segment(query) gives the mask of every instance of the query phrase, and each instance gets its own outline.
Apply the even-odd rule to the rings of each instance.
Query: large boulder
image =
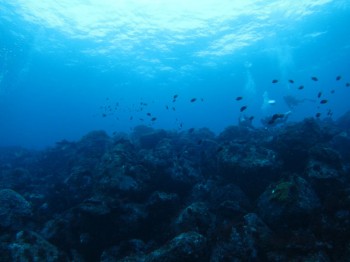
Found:
[[[267,189],[260,197],[258,201],[258,206],[260,217],[273,229],[283,229],[303,226],[307,226],[312,215],[321,205],[318,197],[313,189],[307,181],[300,177],[294,176],[267,188]]]
[[[10,189],[2,189],[0,192],[0,227],[7,228],[16,229],[20,229],[27,219],[31,217],[32,213],[32,209],[30,203],[25,200],[21,195],[14,191]]]

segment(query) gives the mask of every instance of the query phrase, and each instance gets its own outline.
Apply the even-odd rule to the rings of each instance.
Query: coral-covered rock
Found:
[[[10,189],[2,189],[0,192],[0,227],[15,229],[20,229],[26,221],[32,214],[32,208],[29,202],[28,202],[20,195],[16,192]]]
[[[249,200],[243,191],[237,186],[233,184],[224,184],[222,185],[216,181],[210,180],[206,180],[205,182],[199,183],[193,188],[192,193],[192,201],[197,202],[205,202],[211,210],[214,210],[216,214],[224,217],[231,218],[235,217],[239,215],[245,214],[247,210],[250,206]]]
[[[178,232],[184,232],[191,231],[200,233],[205,234],[211,226],[213,226],[214,217],[209,210],[205,203],[201,202],[196,202],[182,210],[175,222],[175,227]]]
[[[296,227],[305,225],[308,225],[310,217],[320,206],[320,201],[313,189],[307,181],[300,177],[294,176],[290,178],[282,181],[270,187],[259,197],[258,204],[259,213],[263,220],[273,229],[279,229],[288,227]]]
[[[207,242],[205,237],[195,232],[187,232],[179,235],[174,238],[167,244],[159,249],[155,250],[146,257],[144,261],[147,262],[165,262],[163,261],[172,262],[182,261],[195,262],[200,262],[208,260],[207,246]]]
[[[218,242],[212,251],[210,261],[214,262],[225,261],[265,261],[265,252],[266,244],[271,243],[273,238],[272,232],[264,222],[254,213],[248,213],[243,217],[243,221],[241,225],[234,225],[229,227],[228,234],[223,240]]]
[[[272,150],[267,148],[262,145],[229,143],[229,144],[223,146],[218,155],[218,164],[222,174],[227,181],[238,185],[249,196],[254,199],[261,194],[267,185],[272,181],[279,177],[281,164],[278,160],[276,153]]]
[[[302,122],[287,126],[286,128],[281,130],[278,135],[274,137],[273,143],[274,147],[278,154],[280,158],[284,163],[285,168],[291,171],[302,171],[306,168],[309,156],[309,149],[318,144],[324,143],[330,141],[335,134],[325,127],[319,126],[321,125],[315,121],[317,120],[311,119],[306,119]]]
[[[54,246],[48,242],[36,233],[28,231],[21,231],[16,234],[15,240],[7,246],[11,257],[11,261],[37,261],[58,262],[69,261],[66,255],[60,251]]]

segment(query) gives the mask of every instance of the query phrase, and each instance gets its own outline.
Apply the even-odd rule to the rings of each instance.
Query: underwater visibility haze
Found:
[[[0,0],[0,261],[91,262],[128,262],[317,261],[350,261],[350,1],[346,0],[240,0]]]
[[[63,139],[76,140],[89,131],[102,129],[108,132],[130,132],[136,126],[142,124],[169,130],[182,130],[195,127],[207,127],[217,133],[229,125],[237,125],[241,106],[247,106],[245,115],[254,117],[253,126],[260,126],[262,118],[275,114],[290,111],[282,97],[289,94],[297,99],[317,99],[317,94],[321,91],[329,102],[318,110],[317,103],[303,103],[293,108],[288,120],[299,120],[320,113],[323,118],[330,109],[335,119],[348,110],[349,88],[344,88],[349,79],[349,3],[345,1],[334,1],[326,0],[295,2],[291,1],[202,1],[150,1],[144,0],[120,1],[102,0],[78,1],[33,1],[16,0],[0,2],[0,144],[42,148]],[[273,106],[264,104],[264,93],[277,102]],[[313,82],[311,76],[318,76],[319,82]],[[334,81],[338,74],[343,78],[339,82]],[[270,84],[273,79],[280,80],[276,85]],[[236,96],[242,96],[243,100],[237,103]],[[174,104],[173,95],[179,95]],[[292,79],[296,82],[292,85],[288,79]],[[189,102],[193,98],[197,99],[195,103]],[[297,88],[303,84],[303,91]]]

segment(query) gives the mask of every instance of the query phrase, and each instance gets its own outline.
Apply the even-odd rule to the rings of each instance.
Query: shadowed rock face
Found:
[[[296,261],[317,260],[342,261],[349,256],[350,214],[350,170],[349,132],[345,116],[335,123],[316,121],[311,119],[270,130],[239,127],[229,127],[217,136],[206,129],[193,129],[181,132],[174,132],[139,126],[130,137],[116,135],[111,137],[102,131],[91,132],[76,142],[61,141],[51,148],[38,152],[18,148],[0,149],[0,250],[4,261],[30,261],[39,256],[46,261],[257,261],[278,261],[292,259]]]

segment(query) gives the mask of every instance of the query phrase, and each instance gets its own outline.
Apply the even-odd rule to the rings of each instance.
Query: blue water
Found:
[[[329,110],[333,113],[332,118],[336,119],[349,109],[350,87],[345,87],[350,81],[350,2],[345,0],[320,0],[290,1],[273,0],[269,1],[189,1],[142,1],[78,0],[72,1],[0,0],[0,146],[16,145],[33,148],[47,147],[62,139],[76,140],[89,131],[102,129],[108,132],[131,132],[134,127],[141,124],[178,131],[194,127],[207,127],[218,133],[228,126],[237,124],[240,115],[254,116],[253,126],[261,127],[260,119],[278,113],[284,113],[290,110],[283,100],[283,96],[291,95],[298,99],[309,98],[317,101],[303,103],[293,108],[288,121],[298,121],[321,112],[321,118],[327,117]],[[263,96],[265,92],[277,103],[263,107]],[[320,91],[327,104],[320,104],[317,95]],[[319,82],[312,81],[311,76],[318,76]],[[247,109],[240,114],[240,108],[245,105]],[[280,80],[277,84],[270,83],[274,79]],[[241,101],[234,100],[238,96],[244,97]],[[334,79],[339,75],[343,77],[338,81]],[[293,79],[296,83],[290,84],[288,79]],[[173,95],[179,95],[174,103]],[[303,91],[297,88],[304,84]],[[192,97],[198,99],[191,104]]]

